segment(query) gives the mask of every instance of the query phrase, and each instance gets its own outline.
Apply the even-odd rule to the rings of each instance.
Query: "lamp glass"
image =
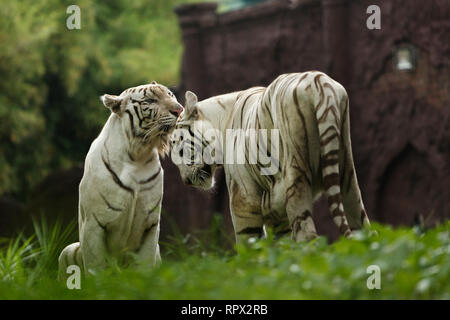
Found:
[[[396,54],[395,61],[395,66],[397,70],[413,70],[414,68],[414,59],[412,49],[408,47],[404,47],[402,48],[398,48],[395,53]]]

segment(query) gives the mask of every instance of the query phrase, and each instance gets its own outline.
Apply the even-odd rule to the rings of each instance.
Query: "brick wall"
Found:
[[[216,5],[210,3],[184,5],[176,9],[179,19],[185,49],[183,59],[180,93],[187,89],[196,92],[200,99],[257,85],[266,85],[281,73],[314,70],[324,71],[344,85],[350,96],[353,153],[365,204],[372,219],[393,224],[411,224],[416,216],[423,215],[430,224],[450,217],[450,166],[450,71],[450,38],[449,3],[445,0],[417,1],[315,0],[279,1],[267,2],[243,9],[219,15],[215,11]],[[189,225],[186,230],[207,225],[212,211],[222,211],[229,218],[226,192],[223,180],[219,182],[216,192],[204,194],[181,185],[176,168],[166,160],[166,188],[164,198],[164,209],[179,223]],[[393,49],[403,43],[413,45],[418,51],[417,69],[412,72],[399,72],[393,68]],[[328,215],[327,208],[323,200],[316,205],[317,229],[334,239],[336,231]],[[366,7],[375,3],[381,7],[381,30],[367,30],[366,25]]]

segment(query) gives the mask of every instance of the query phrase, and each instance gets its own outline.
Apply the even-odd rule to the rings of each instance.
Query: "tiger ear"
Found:
[[[152,81],[152,82],[150,83],[154,85],[158,83],[156,81]]]
[[[104,95],[100,97],[105,107],[109,108],[113,113],[119,114],[123,111],[122,102],[123,102],[123,98],[119,96],[104,94]]]
[[[185,96],[185,108],[186,118],[192,118],[197,119],[198,115],[198,110],[197,106],[198,100],[197,96],[192,92],[190,91],[186,91]]]

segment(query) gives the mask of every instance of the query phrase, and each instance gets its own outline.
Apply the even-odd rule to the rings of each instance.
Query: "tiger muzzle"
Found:
[[[173,108],[170,110],[168,111],[177,118],[178,118],[181,113],[182,113],[183,109],[183,107],[182,106],[178,104],[179,105],[177,105]]]

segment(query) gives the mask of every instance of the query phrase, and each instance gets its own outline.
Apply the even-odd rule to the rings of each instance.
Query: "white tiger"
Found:
[[[185,109],[177,121],[177,132],[187,128],[192,134],[188,138],[174,137],[175,146],[172,150],[172,158],[182,156],[179,150],[185,150],[186,143],[194,150],[213,149],[223,153],[223,158],[228,160],[228,142],[224,143],[227,129],[278,129],[280,139],[279,158],[278,170],[274,175],[261,175],[261,169],[265,166],[259,162],[253,165],[247,161],[243,164],[224,163],[225,176],[230,197],[230,207],[237,242],[249,236],[263,236],[265,227],[271,227],[279,234],[291,232],[292,238],[297,241],[308,240],[317,236],[312,214],[313,202],[325,191],[332,217],[342,235],[351,236],[351,230],[370,225],[361,197],[354,166],[351,148],[348,97],[344,88],[324,73],[313,71],[302,73],[282,74],[267,87],[256,87],[246,90],[217,96],[198,102],[194,93],[187,91]],[[207,189],[211,187],[215,170],[220,164],[201,161],[194,163],[184,163],[176,160],[184,183]],[[246,153],[255,142],[259,148],[261,141],[250,140],[246,135],[244,142],[235,140],[231,144],[243,143]],[[206,139],[204,133],[214,128],[220,133],[214,138]],[[267,146],[272,143],[269,138]]]
[[[168,137],[175,127],[176,120],[183,109],[171,91],[161,84],[153,83],[127,89],[118,96],[105,94],[101,98],[105,106],[111,110],[111,114],[100,134],[93,142],[86,157],[84,172],[79,188],[79,242],[67,246],[59,256],[59,279],[66,278],[66,268],[70,265],[77,265],[86,271],[106,266],[107,257],[114,257],[121,263],[126,263],[132,252],[142,262],[152,265],[160,263],[160,257],[158,241],[160,228],[160,214],[163,191],[163,172],[158,155],[168,151]]]

